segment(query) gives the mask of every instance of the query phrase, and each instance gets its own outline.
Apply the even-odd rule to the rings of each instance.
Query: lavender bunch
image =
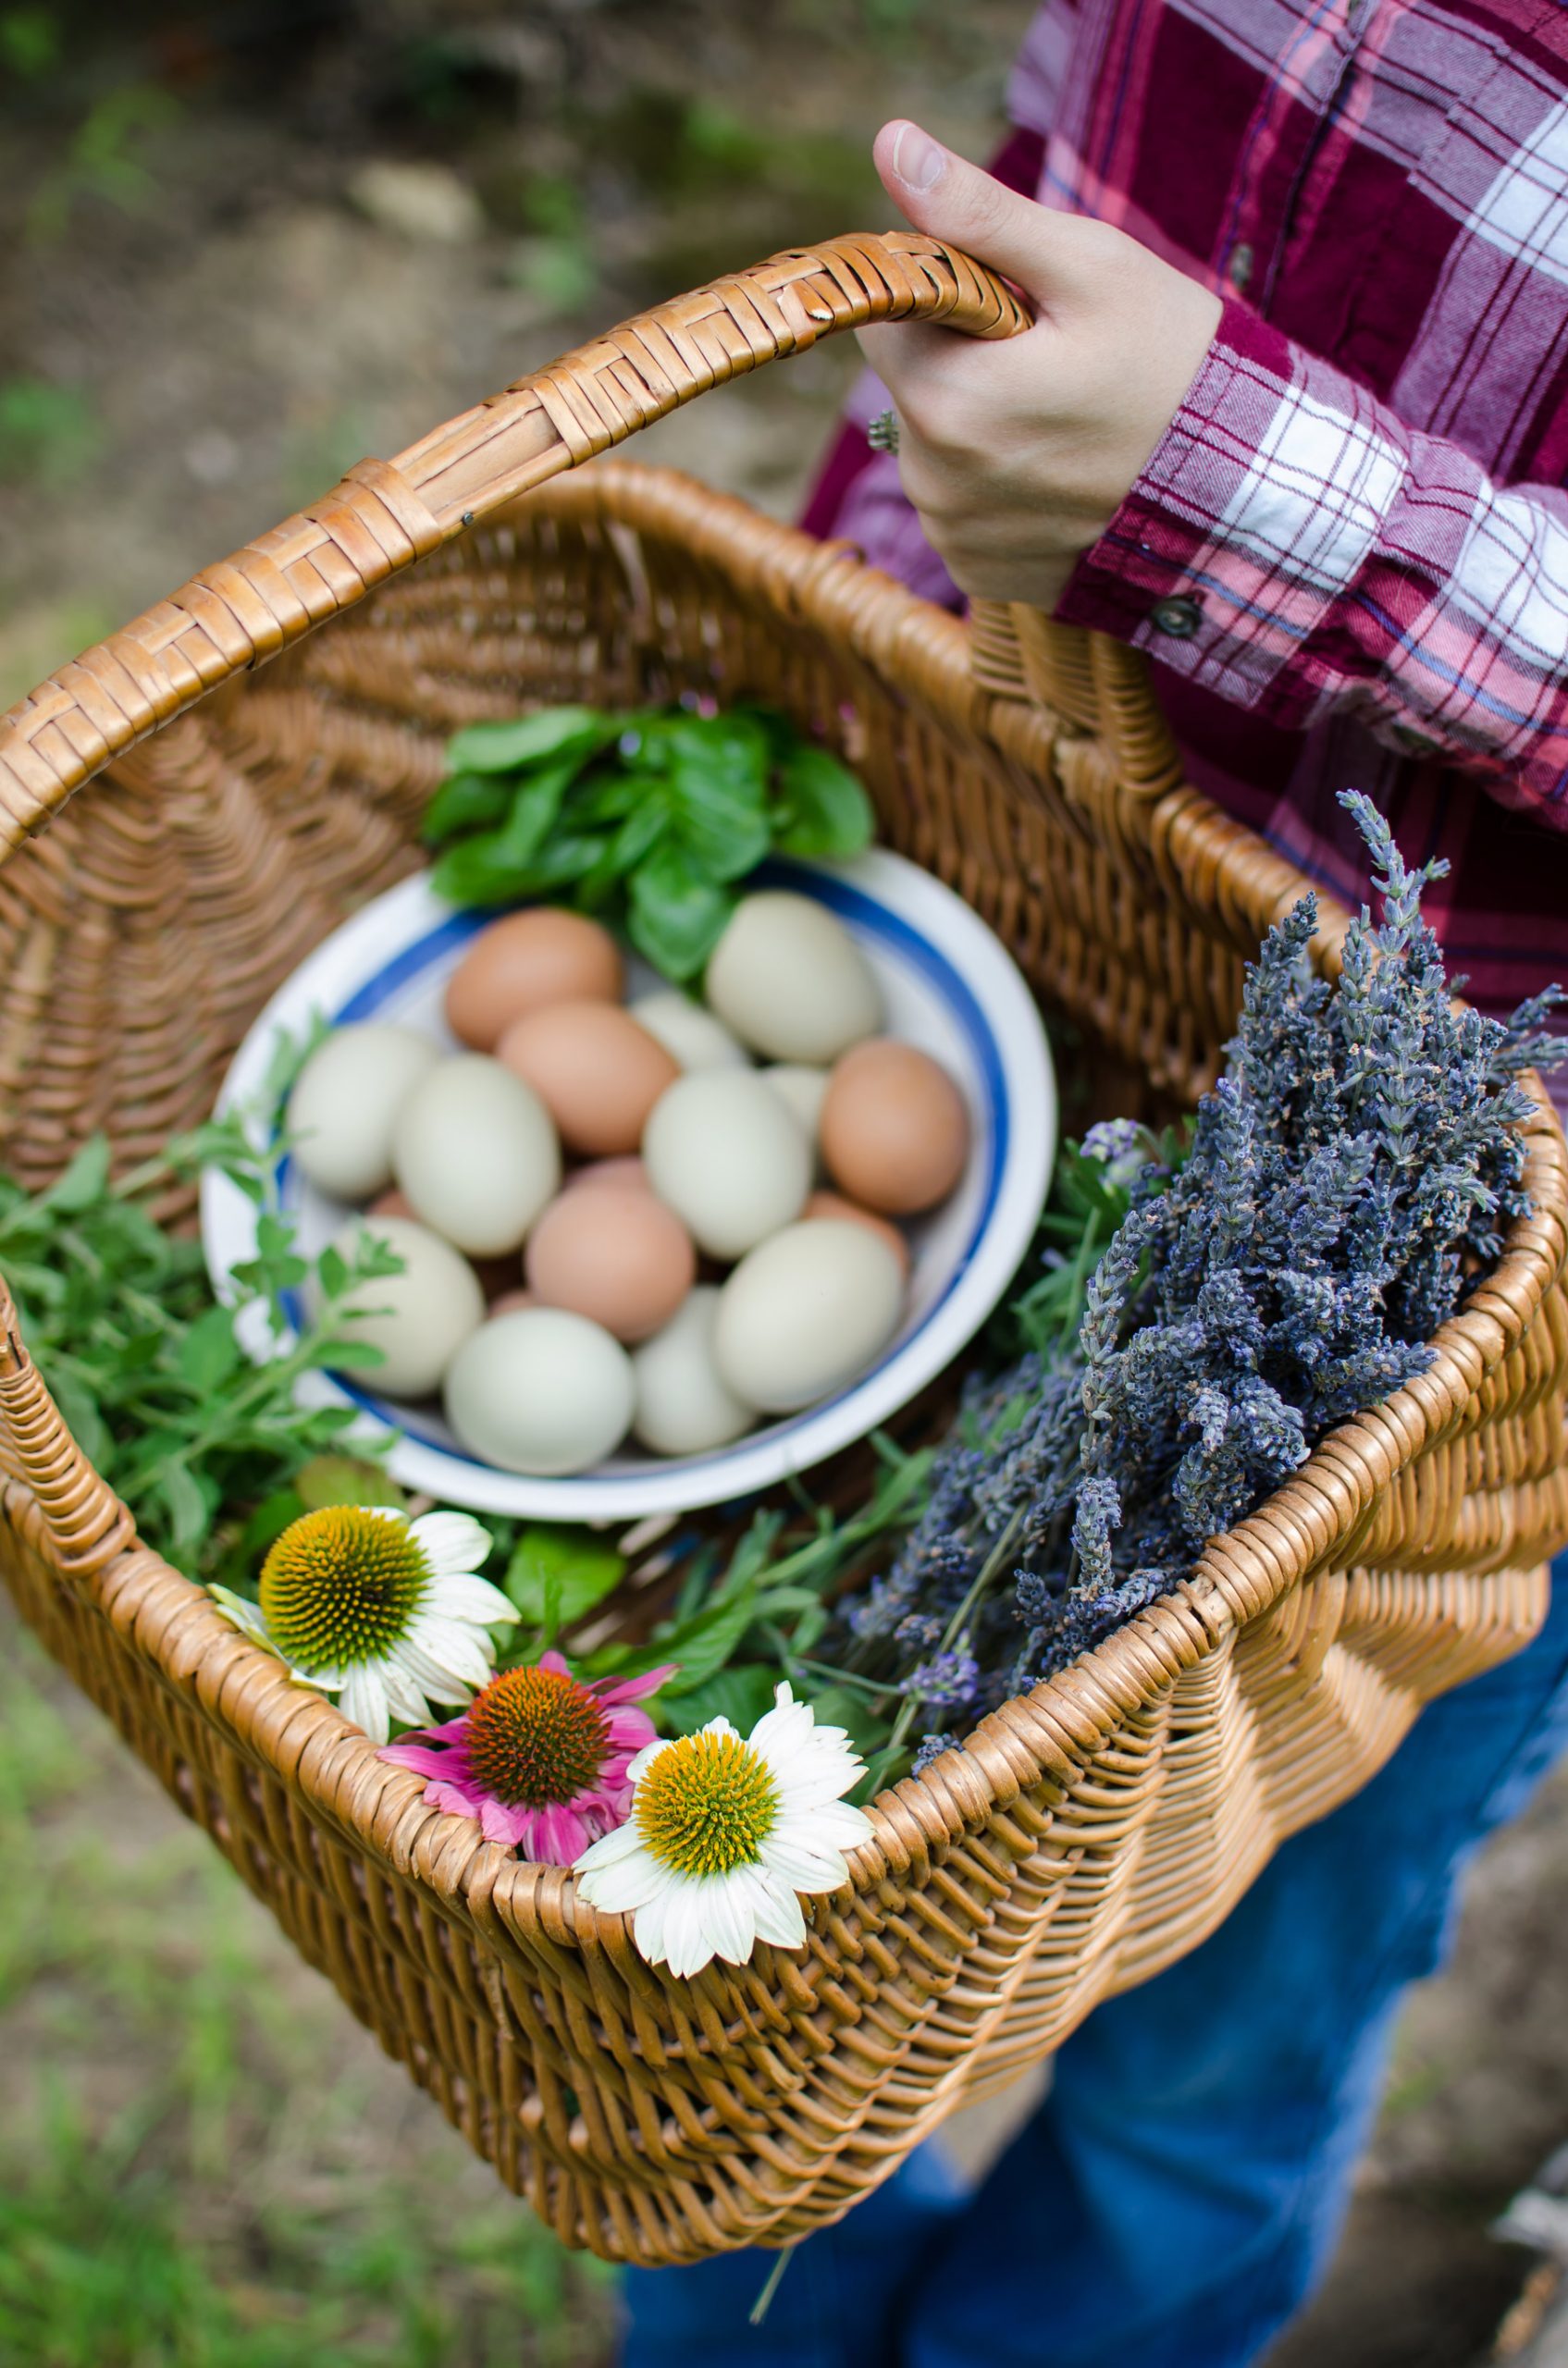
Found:
[[[1316,904],[1309,894],[1268,934],[1248,978],[1226,1074],[1200,1106],[1188,1157],[1143,1160],[1123,1219],[1090,1279],[1076,1345],[1031,1351],[1002,1374],[971,1380],[955,1429],[937,1455],[928,1503],[888,1571],[843,1610],[836,1644],[845,1663],[900,1689],[907,1731],[923,1718],[928,1757],[998,1702],[1053,1673],[1191,1572],[1205,1545],[1262,1503],[1335,1424],[1387,1396],[1431,1362],[1430,1337],[1498,1256],[1508,1224],[1525,1210],[1522,1069],[1561,1058],[1561,1043],[1542,1030],[1559,991],[1531,999],[1506,1023],[1452,1005],[1438,941],[1421,915],[1422,892],[1446,867],[1406,868],[1383,817],[1357,792],[1344,796],[1370,848],[1380,919],[1365,908],[1349,929],[1340,976],[1330,985],[1310,968]],[[1134,1137],[1125,1126],[1093,1131],[1082,1150],[1125,1178]]]

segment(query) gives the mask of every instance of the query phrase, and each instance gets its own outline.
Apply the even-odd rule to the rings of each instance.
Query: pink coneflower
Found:
[[[477,1819],[487,1839],[517,1847],[530,1861],[568,1866],[590,1844],[623,1823],[633,1796],[627,1772],[631,1760],[655,1737],[652,1720],[634,1704],[674,1672],[667,1666],[624,1680],[580,1681],[561,1655],[550,1650],[537,1663],[503,1671],[487,1684],[463,1715],[383,1748],[379,1757],[427,1776],[425,1799],[433,1806]]]

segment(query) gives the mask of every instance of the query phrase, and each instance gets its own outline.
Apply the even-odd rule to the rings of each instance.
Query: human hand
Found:
[[[1007,340],[977,341],[931,323],[886,323],[859,332],[862,352],[890,389],[899,417],[899,474],[927,536],[958,585],[969,597],[1020,600],[1051,610],[1065,588],[1078,555],[1099,537],[1154,450],[1203,361],[1221,317],[1220,299],[1112,226],[1040,207],[946,150],[910,122],[892,121],[879,133],[873,154],[885,187],[915,228],[969,252],[1019,286],[1037,312],[1033,327]]]

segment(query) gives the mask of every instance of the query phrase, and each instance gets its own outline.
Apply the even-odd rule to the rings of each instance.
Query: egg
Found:
[[[834,1192],[819,1190],[810,1194],[801,1213],[802,1221],[833,1220],[860,1225],[887,1244],[898,1260],[901,1275],[907,1279],[910,1265],[910,1254],[907,1242],[899,1228],[889,1220]]]
[[[426,1074],[400,1109],[392,1145],[396,1182],[419,1218],[459,1248],[477,1257],[516,1251],[534,1220],[558,1190],[561,1173],[560,1149],[549,1114],[539,1098],[505,1066],[486,1054],[467,1054],[442,1061]]]
[[[463,1344],[447,1372],[444,1399],[448,1422],[468,1452],[504,1470],[554,1476],[579,1472],[604,1460],[624,1436],[632,1418],[635,1396],[631,1363],[624,1349],[601,1326],[574,1313],[539,1307],[505,1314],[480,1326]]]
[[[691,1238],[676,1215],[643,1185],[605,1183],[562,1194],[540,1216],[529,1237],[524,1264],[527,1286],[541,1304],[567,1309],[599,1323],[623,1342],[641,1341],[668,1323],[692,1287],[696,1275],[696,1255]]]
[[[493,1051],[509,1024],[525,1013],[564,1001],[619,1002],[623,987],[623,960],[614,940],[599,924],[570,911],[543,906],[508,915],[485,928],[452,973],[446,991],[445,1007],[448,1022],[460,1041],[479,1051]]]
[[[649,1190],[645,1165],[639,1155],[627,1154],[589,1163],[569,1173],[565,1179],[563,1190],[568,1192],[610,1184],[620,1186],[635,1186],[646,1192]]]
[[[847,930],[824,906],[809,897],[786,891],[766,891],[741,900],[708,963],[704,992],[712,1009],[744,1043],[776,1062],[830,1064],[843,1052],[883,1025],[883,999],[875,976]]]
[[[468,1262],[451,1246],[420,1223],[399,1216],[354,1219],[337,1235],[332,1247],[352,1263],[366,1234],[384,1243],[402,1261],[402,1272],[359,1284],[334,1304],[332,1323],[345,1337],[382,1350],[383,1363],[352,1369],[374,1393],[417,1400],[436,1391],[453,1356],[485,1319],[485,1304],[480,1284]]]
[[[932,1208],[947,1196],[960,1179],[969,1153],[970,1128],[968,1109],[957,1085],[936,1061],[913,1045],[883,1037],[856,1046],[835,1065],[823,1104],[820,1130],[821,1152],[832,1179],[851,1198],[883,1215],[907,1215]]]
[[[817,1141],[821,1110],[829,1081],[830,1072],[825,1068],[792,1064],[775,1064],[764,1067],[759,1072],[771,1088],[784,1099],[814,1148]]]
[[[488,1312],[490,1321],[504,1314],[537,1306],[538,1302],[534,1294],[526,1289],[520,1286],[504,1290],[489,1302]]]
[[[805,1135],[780,1096],[753,1070],[698,1072],[680,1079],[656,1104],[643,1137],[643,1155],[653,1191],[676,1213],[702,1250],[721,1260],[735,1259],[798,1215],[810,1186],[812,1158]]]
[[[858,1223],[816,1219],[789,1225],[751,1251],[720,1289],[713,1351],[721,1377],[736,1397],[767,1412],[780,1414],[805,1407],[850,1381],[886,1344],[897,1328],[904,1293],[900,1264],[888,1245]]]
[[[572,1001],[527,1014],[509,1026],[497,1049],[500,1059],[539,1094],[570,1150],[592,1157],[636,1152],[650,1110],[680,1073],[672,1054],[624,1010],[602,1002]]]
[[[410,1028],[371,1021],[340,1028],[323,1041],[304,1063],[289,1098],[286,1128],[295,1141],[292,1154],[303,1174],[323,1191],[339,1200],[362,1202],[384,1188],[391,1178],[393,1129],[403,1102],[439,1057],[436,1043]]]
[[[656,1453],[672,1456],[698,1455],[720,1448],[742,1435],[755,1421],[755,1411],[734,1394],[720,1375],[714,1356],[713,1338],[720,1291],[714,1285],[698,1285],[689,1294],[671,1321],[633,1352],[632,1363],[636,1393],[634,1428],[638,1438]]]
[[[692,997],[675,989],[658,991],[634,1000],[628,1007],[633,1018],[663,1044],[684,1072],[749,1066],[747,1054],[721,1021]]]

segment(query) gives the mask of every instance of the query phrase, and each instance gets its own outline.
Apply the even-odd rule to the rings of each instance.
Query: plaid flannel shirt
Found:
[[[1221,327],[1176,418],[1102,538],[1082,558],[1056,613],[1145,648],[1194,781],[1341,896],[1361,901],[1362,864],[1336,793],[1361,786],[1389,814],[1408,858],[1447,855],[1451,877],[1428,900],[1450,956],[1484,1008],[1502,1008],[1568,970],[1568,10],[1557,0],[1049,0],[1033,22],[1008,92],[1016,132],[993,169],[1044,204],[1111,220],[1227,298]],[[886,397],[867,381],[807,516],[937,598],[957,598],[898,489],[895,463],[869,452],[859,427]]]

